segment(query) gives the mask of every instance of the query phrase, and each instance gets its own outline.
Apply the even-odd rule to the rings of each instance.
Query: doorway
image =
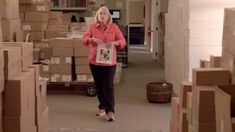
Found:
[[[133,47],[141,48],[149,52],[152,52],[152,57],[153,59],[157,59],[155,53],[156,53],[158,48],[157,45],[157,40],[158,14],[159,8],[157,4],[159,0],[127,0],[127,7],[126,14],[127,18],[126,19],[126,23],[128,27],[128,41],[127,41],[130,46],[130,48]]]

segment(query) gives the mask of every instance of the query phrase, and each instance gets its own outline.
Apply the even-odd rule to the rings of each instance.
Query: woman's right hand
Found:
[[[100,39],[94,38],[90,38],[89,41],[91,43],[102,44],[103,43]]]

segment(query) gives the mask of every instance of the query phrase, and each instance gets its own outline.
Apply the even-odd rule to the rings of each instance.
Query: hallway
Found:
[[[115,122],[106,122],[105,117],[96,117],[95,112],[97,108],[97,101],[96,97],[89,97],[81,95],[48,95],[48,100],[50,111],[49,124],[50,132],[169,132],[170,108],[170,104],[152,104],[147,102],[146,95],[145,86],[148,82],[153,81],[160,81],[164,79],[164,71],[163,67],[159,65],[151,59],[151,54],[144,52],[139,53],[130,51],[129,56],[129,67],[122,70],[122,74],[121,83],[115,86],[116,91],[116,118]]]

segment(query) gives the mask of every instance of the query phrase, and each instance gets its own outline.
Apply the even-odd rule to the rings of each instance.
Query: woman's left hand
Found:
[[[106,43],[110,46],[114,45],[115,46],[119,46],[119,42],[117,41],[114,41]]]

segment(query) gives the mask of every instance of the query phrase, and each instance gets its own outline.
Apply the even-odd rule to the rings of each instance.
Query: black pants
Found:
[[[116,69],[116,65],[112,66],[99,66],[91,64],[90,63],[90,68],[93,76],[96,87],[97,94],[99,102],[100,103],[98,107],[100,108],[98,109],[105,109],[106,113],[109,112],[114,112],[114,107],[115,103],[114,96],[114,84],[113,86],[114,77]]]

